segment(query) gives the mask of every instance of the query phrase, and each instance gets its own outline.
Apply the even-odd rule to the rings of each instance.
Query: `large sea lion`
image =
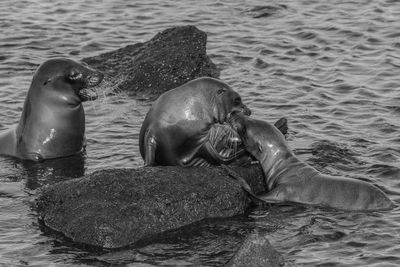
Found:
[[[364,181],[349,178],[330,176],[323,174],[296,158],[294,154],[287,145],[284,136],[273,126],[266,122],[249,118],[240,114],[236,114],[230,117],[230,122],[233,127],[240,135],[247,151],[251,153],[260,163],[264,173],[269,192],[265,195],[258,197],[264,201],[271,203],[290,202],[329,207],[345,210],[381,210],[390,209],[394,207],[393,203],[382,190],[371,184]]]
[[[226,122],[232,112],[239,112],[245,115],[250,115],[251,111],[243,104],[240,95],[222,81],[212,78],[205,77],[196,79],[163,94],[155,101],[146,116],[141,128],[139,139],[140,152],[145,162],[145,166],[164,165],[197,166],[206,166],[212,164],[228,164],[246,154],[244,149],[240,147],[240,139],[237,134]],[[280,121],[278,125],[283,131],[287,130],[285,121]]]
[[[92,87],[97,85],[103,80],[103,74],[90,68],[84,63],[80,63],[67,59],[57,58],[59,59],[51,59],[41,64],[35,73],[30,87],[27,94],[20,119],[18,125],[12,129],[0,134],[0,154],[14,156],[23,159],[38,161],[46,159],[56,158],[70,156],[79,153],[83,150],[85,143],[85,116],[82,101],[93,100],[97,98],[97,94]]]

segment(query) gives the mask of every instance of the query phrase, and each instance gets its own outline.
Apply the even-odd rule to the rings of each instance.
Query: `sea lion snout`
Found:
[[[72,65],[67,73],[67,80],[71,83],[75,84],[75,86],[85,88],[83,87],[92,87],[97,85],[103,80],[104,76],[101,72],[92,68],[85,63],[84,62],[81,64],[77,62],[72,61],[68,61],[69,64]],[[80,88],[77,90],[82,89]]]
[[[102,82],[102,81],[104,78],[104,74],[98,71],[95,71],[94,74],[88,77],[88,86],[90,87],[95,86]]]
[[[252,112],[251,111],[248,107],[243,104],[242,108],[234,109],[227,115],[226,122],[227,122],[235,129],[236,126],[238,126],[237,123],[238,118],[242,116],[250,116]]]
[[[242,109],[242,113],[247,116],[250,116],[252,112],[251,111],[246,105],[243,105]]]
[[[101,83],[104,77],[104,74],[96,70],[90,69],[92,68],[87,68],[87,73],[81,77],[82,81],[82,85],[76,92],[76,93],[82,101],[89,101],[94,100],[98,98],[98,95],[96,91],[96,90],[92,88],[94,87]]]
[[[245,104],[241,103],[241,105],[234,107],[230,113],[228,115],[228,119],[232,116],[236,114],[242,114],[248,116],[249,116],[253,113],[251,111]]]

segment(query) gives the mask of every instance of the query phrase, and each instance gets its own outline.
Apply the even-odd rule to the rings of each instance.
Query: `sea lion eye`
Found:
[[[72,70],[71,73],[70,73],[68,78],[70,79],[68,80],[75,81],[81,79],[83,75],[82,74],[82,73],[75,70]]]
[[[46,85],[52,81],[52,79],[50,78],[46,80],[43,84],[44,85]]]
[[[224,93],[225,91],[226,93],[226,89],[225,88],[221,88],[217,91],[217,95],[220,95]]]

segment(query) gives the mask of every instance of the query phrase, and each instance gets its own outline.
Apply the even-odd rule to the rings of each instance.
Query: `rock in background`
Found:
[[[105,73],[107,78],[111,84],[118,84],[118,89],[123,91],[138,98],[147,98],[154,99],[164,92],[177,87],[189,81],[199,77],[207,76],[217,78],[219,77],[219,72],[214,64],[207,55],[206,50],[207,34],[193,26],[179,26],[181,27],[169,28],[159,33],[149,41],[127,46],[123,48],[93,57],[83,59],[83,61],[95,68]]]

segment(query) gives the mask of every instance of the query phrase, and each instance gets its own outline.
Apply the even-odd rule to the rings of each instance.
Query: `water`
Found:
[[[369,1],[313,1],[308,0],[258,1],[150,1],[139,3],[132,1],[59,1],[21,1],[1,0],[0,5],[0,131],[18,122],[25,95],[37,65],[49,58],[63,56],[77,60],[138,42],[147,41],[157,33],[171,26],[193,24],[208,34],[208,54],[221,70],[221,78],[241,94],[245,103],[252,109],[254,117],[272,122],[283,116],[288,118],[290,125],[289,145],[295,149],[311,149],[311,153],[298,156],[324,173],[369,180],[384,189],[395,203],[399,204],[400,182],[400,74],[400,2],[387,0]],[[86,156],[73,162],[63,161],[36,165],[7,158],[0,158],[0,265],[87,265],[132,264],[140,263],[172,265],[185,264],[219,265],[229,258],[247,232],[254,228],[268,236],[271,242],[284,257],[287,265],[360,266],[400,266],[400,211],[362,213],[337,211],[297,206],[279,206],[253,209],[248,216],[202,223],[178,237],[172,236],[142,247],[115,251],[96,251],[75,245],[38,225],[32,201],[37,188],[47,183],[79,176],[107,167],[138,167],[143,164],[138,148],[138,136],[141,123],[151,103],[137,101],[121,94],[85,103],[88,143]]]

